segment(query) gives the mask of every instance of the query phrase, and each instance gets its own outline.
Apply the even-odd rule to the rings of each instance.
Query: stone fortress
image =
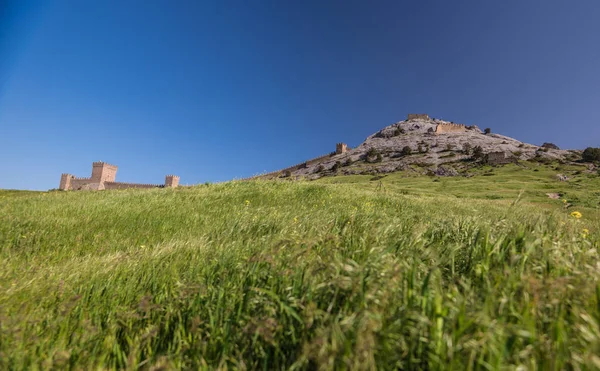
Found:
[[[447,133],[452,133],[467,132],[467,127],[463,124],[458,124],[443,122],[437,124],[435,131],[436,134]],[[432,119],[426,114],[408,114],[407,121],[420,120],[424,120],[429,121]]]
[[[116,172],[119,167],[102,162],[94,162],[92,166],[92,173],[90,178],[81,178],[65,173],[61,175],[59,190],[100,190],[123,189],[128,189],[135,188],[139,189],[158,188],[174,188],[178,186],[180,178],[174,175],[167,175],[164,184],[146,184],[132,183],[116,182]]]

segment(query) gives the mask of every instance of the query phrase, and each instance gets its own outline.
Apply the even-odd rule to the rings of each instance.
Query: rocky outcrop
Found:
[[[521,142],[509,137],[493,133],[485,134],[475,125],[468,126],[431,118],[426,115],[412,115],[409,119],[392,124],[371,135],[355,148],[337,152],[319,161],[312,162],[303,167],[293,170],[290,175],[292,179],[302,177],[311,179],[330,175],[376,173],[386,173],[400,170],[409,169],[440,176],[451,176],[459,174],[455,168],[472,161],[474,148],[479,147],[482,155],[479,160],[484,161],[489,157],[496,165],[531,159],[551,161],[577,157],[579,152],[559,150],[549,146],[543,147]],[[439,126],[445,129],[438,130]]]

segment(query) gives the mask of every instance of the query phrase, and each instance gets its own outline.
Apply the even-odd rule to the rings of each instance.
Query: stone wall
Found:
[[[305,167],[322,161],[330,158],[337,154],[341,154],[345,153],[351,149],[344,143],[336,143],[336,151],[325,155],[323,155],[289,167],[275,171],[247,178],[239,179],[242,180],[247,180],[259,178],[266,178],[279,177],[287,172],[291,172],[296,171]]]
[[[430,119],[428,115],[429,114],[408,114],[407,119],[408,120],[414,120],[419,119],[424,120],[428,120]]]
[[[447,133],[466,132],[466,126],[462,124],[457,124],[447,123],[449,124],[443,123],[445,124],[438,124],[435,131],[436,134]]]
[[[68,190],[104,190],[104,182],[96,182],[90,178],[79,178],[73,177],[71,180],[71,186]]]
[[[118,182],[104,182],[104,189],[108,190],[127,189],[142,189],[159,188],[163,188],[164,186],[165,185],[147,184],[130,183]]]
[[[487,163],[491,165],[496,165],[507,164],[511,162],[511,159],[507,157],[505,152],[491,152],[486,155],[487,157]]]
[[[107,164],[103,162],[94,162],[92,168],[92,175],[88,178],[77,178],[70,174],[62,174],[59,187],[62,190],[93,190],[116,189],[125,189],[140,188],[144,189],[151,188],[158,188],[169,187],[174,188],[178,186],[180,178],[174,175],[166,175],[165,185],[115,182],[118,166]]]

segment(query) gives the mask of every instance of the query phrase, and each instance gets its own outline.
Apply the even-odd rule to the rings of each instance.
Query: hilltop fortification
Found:
[[[179,177],[174,175],[167,175],[164,184],[148,184],[132,183],[116,182],[116,174],[119,167],[102,162],[94,162],[92,165],[92,173],[90,178],[80,178],[64,172],[61,177],[59,189],[64,190],[99,190],[122,189],[138,188],[142,189],[153,188],[162,188],[167,187],[174,188],[179,185]]]
[[[335,152],[306,161],[300,164],[277,171],[260,175],[267,178],[283,177],[315,179],[326,175],[345,174],[384,173],[409,169],[413,171],[437,174],[439,166],[452,167],[460,170],[483,162],[492,165],[501,165],[522,160],[540,160],[544,161],[561,160],[577,157],[577,151],[565,151],[552,148],[543,148],[535,145],[524,143],[512,138],[493,133],[486,134],[475,125],[460,124],[431,117],[427,114],[408,114],[407,119],[390,125],[371,135],[361,144],[352,149],[343,143],[337,143]],[[478,154],[475,158],[472,150],[478,146]]]

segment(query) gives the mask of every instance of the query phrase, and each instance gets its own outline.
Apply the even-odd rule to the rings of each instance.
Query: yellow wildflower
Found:
[[[567,202],[567,201],[568,200],[564,199],[562,200],[565,205]]]
[[[250,201],[248,200],[246,200],[245,203],[246,206],[249,206],[250,205]]]
[[[587,238],[589,234],[589,230],[586,228],[584,228],[581,235],[583,239],[587,239]]]
[[[293,221],[294,223],[298,223],[298,218],[296,217],[294,217]]]
[[[570,214],[570,215],[576,219],[580,219],[582,216],[582,215],[579,211],[575,211]]]

